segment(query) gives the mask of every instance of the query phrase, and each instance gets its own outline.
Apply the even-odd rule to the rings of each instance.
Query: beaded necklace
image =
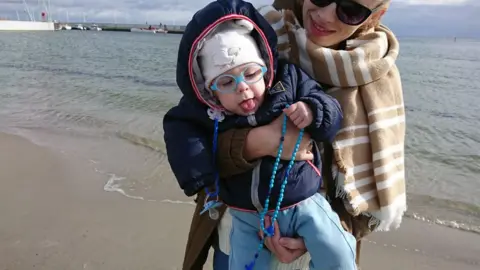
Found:
[[[283,200],[285,188],[288,181],[288,177],[291,169],[295,161],[296,154],[299,148],[301,141],[303,137],[304,129],[301,129],[298,136],[295,147],[288,165],[285,175],[284,179],[281,185],[280,192],[276,207],[273,214],[271,224],[267,229],[264,225],[265,220],[265,216],[267,215],[270,199],[271,193],[274,186],[276,174],[283,150],[283,143],[285,139],[285,135],[287,130],[287,124],[288,118],[285,114],[284,116],[282,128],[282,135],[280,141],[280,145],[278,150],[271,177],[270,176],[269,190],[265,201],[263,210],[260,214],[260,223],[262,231],[264,235],[262,238],[255,254],[252,262],[245,266],[245,270],[253,270],[257,258],[258,258],[260,251],[264,248],[265,237],[272,237],[274,234],[274,224],[278,216],[279,211]],[[288,109],[289,105],[286,106]]]
[[[299,135],[297,139],[296,144],[287,168],[284,179],[281,185],[279,197],[272,217],[272,221],[270,226],[266,229],[264,224],[266,215],[267,215],[270,202],[271,193],[275,183],[275,179],[283,150],[283,142],[284,142],[287,129],[288,116],[284,115],[280,143],[271,177],[270,176],[269,190],[265,200],[264,207],[260,215],[260,219],[261,229],[264,235],[262,238],[255,254],[252,262],[245,266],[245,270],[253,270],[257,258],[264,245],[265,237],[272,237],[274,234],[274,224],[278,216],[283,198],[286,185],[288,181],[288,177],[295,161],[296,154],[299,148],[304,133],[304,129],[300,130]],[[199,213],[202,214],[208,210],[210,218],[215,220],[219,218],[219,213],[215,208],[222,204],[218,199],[219,187],[219,177],[217,169],[215,175],[215,191],[210,192],[206,186],[205,190],[206,196],[204,204],[204,209]],[[213,155],[213,164],[215,167],[215,158],[217,147],[218,128],[219,118],[215,117],[214,122]],[[213,200],[208,202],[208,198],[216,198]],[[288,108],[289,104],[285,107]]]

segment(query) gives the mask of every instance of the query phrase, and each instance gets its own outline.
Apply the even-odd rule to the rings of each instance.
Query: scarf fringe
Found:
[[[391,204],[383,208],[379,211],[369,212],[372,216],[379,220],[380,222],[378,226],[374,231],[389,231],[398,229],[400,226],[404,215],[407,210],[406,197],[405,193],[402,195],[397,197],[395,201]]]
[[[369,228],[373,228],[373,231],[389,231],[398,229],[400,226],[404,215],[407,210],[406,200],[405,195],[400,196],[396,199],[394,203],[378,211],[368,212],[360,212],[359,206],[354,206],[351,202],[351,197],[349,192],[345,190],[344,181],[344,173],[338,172],[335,179],[336,189],[335,197],[342,199],[347,210],[351,213],[357,213],[353,215],[356,216],[361,215],[369,217],[368,226]]]

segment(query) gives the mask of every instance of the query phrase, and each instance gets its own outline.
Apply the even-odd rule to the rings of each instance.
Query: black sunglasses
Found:
[[[333,3],[336,3],[336,14],[339,20],[344,23],[348,25],[355,26],[360,24],[364,22],[371,14],[375,12],[389,0],[385,0],[379,5],[375,9],[371,9],[355,1],[351,0],[310,0],[313,4],[321,8],[326,7]]]

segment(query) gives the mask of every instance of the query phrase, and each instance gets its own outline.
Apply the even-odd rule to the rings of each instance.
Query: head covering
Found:
[[[219,26],[212,35],[205,40],[199,52],[199,57],[200,65],[205,82],[206,87],[208,90],[213,79],[227,71],[238,66],[248,63],[256,63],[265,66],[265,62],[262,58],[257,44],[251,35],[254,28],[253,24],[246,20],[242,20],[230,21],[226,22]]]

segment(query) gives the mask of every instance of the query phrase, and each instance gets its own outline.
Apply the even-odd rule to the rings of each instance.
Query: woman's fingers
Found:
[[[306,247],[304,242],[303,239],[299,238],[291,238],[283,237],[279,240],[279,244],[286,248],[290,249],[291,250],[306,250]]]
[[[266,237],[264,242],[266,246],[277,258],[280,262],[285,263],[290,263],[294,261],[305,253],[306,249],[303,241],[304,240],[300,239],[281,237],[279,226],[277,222],[274,223],[274,235],[271,237]],[[266,229],[271,225],[271,217],[266,216],[264,223]],[[260,239],[263,237],[263,233],[260,229],[259,235]]]
[[[272,237],[266,237],[264,242],[266,247],[273,253],[276,254],[278,251],[276,249],[277,246],[281,246],[280,245],[276,245],[272,242],[277,241],[281,238],[280,237],[278,234],[277,239],[273,239]],[[271,226],[271,221],[270,217],[267,216],[266,215],[264,223],[266,229],[267,228]],[[263,232],[261,232],[262,236],[263,238]],[[274,236],[275,238],[275,235]]]

